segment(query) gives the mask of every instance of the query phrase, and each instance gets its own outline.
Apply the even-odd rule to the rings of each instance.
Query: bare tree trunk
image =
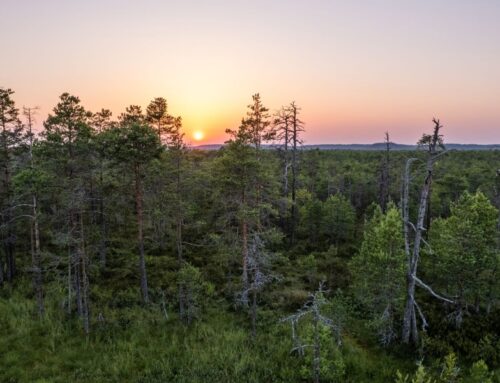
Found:
[[[414,159],[409,159],[406,164],[404,181],[403,202],[403,216],[404,226],[405,248],[408,263],[407,266],[407,278],[405,312],[404,310],[402,339],[405,344],[411,342],[417,343],[419,338],[418,329],[416,321],[416,310],[418,307],[415,298],[415,286],[417,281],[435,297],[442,299],[442,297],[434,293],[431,288],[421,282],[417,277],[417,272],[420,255],[421,244],[423,240],[423,234],[426,230],[424,224],[427,212],[428,202],[430,195],[434,164],[438,155],[437,150],[438,145],[442,145],[441,138],[439,131],[441,127],[438,120],[432,120],[435,124],[434,132],[432,136],[426,136],[424,143],[428,144],[428,155],[426,165],[426,174],[421,191],[416,225],[411,224],[409,218],[409,197],[410,175],[410,167]],[[411,228],[414,233],[413,248],[411,248],[409,234]]]
[[[424,233],[426,238],[428,232],[430,231],[431,225],[431,218],[432,213],[431,208],[431,204],[432,184],[432,179],[430,180],[429,189],[429,196],[427,199],[427,211],[426,215],[425,224],[426,232]]]
[[[80,267],[81,261],[81,255],[79,247],[77,247],[74,252],[74,276],[75,293],[77,306],[77,312],[80,319],[83,315],[83,309],[82,290],[81,271]]]
[[[44,314],[43,278],[41,260],[40,237],[38,214],[38,200],[36,191],[34,191],[32,195],[32,223],[31,236],[32,258],[33,286],[34,293],[36,300],[38,313],[41,318]],[[37,108],[27,108],[23,108],[23,113],[27,119],[28,136],[29,146],[29,165],[32,170],[34,166],[33,150],[34,138],[32,129],[33,125],[33,115]]]
[[[140,172],[139,165],[136,165],[135,172],[135,189],[136,211],[138,235],[139,259],[140,284],[143,303],[149,303],[148,287],[147,278],[147,273],[146,269],[144,248],[143,227],[143,205],[142,187],[141,176]]]
[[[44,314],[43,282],[41,260],[40,241],[38,217],[37,206],[37,199],[35,193],[32,198],[32,212],[33,216],[32,231],[31,230],[32,236],[31,240],[32,246],[32,258],[33,280],[33,287],[35,294],[37,305],[38,313],[41,318]]]
[[[319,314],[315,308],[313,314],[314,341],[313,350],[314,348],[313,363],[313,367],[314,383],[320,383],[321,355],[321,350],[319,330]]]
[[[100,175],[99,173],[100,181],[100,187],[99,210],[100,237],[99,242],[99,255],[101,267],[105,268],[106,264],[107,252],[107,236],[106,225],[105,208],[103,186],[104,182],[103,181],[103,175],[102,162],[100,165]]]
[[[256,337],[256,330],[257,310],[257,293],[256,288],[252,288],[252,301],[251,316],[252,334],[252,338],[255,339]]]
[[[248,286],[248,226],[245,218],[244,218],[241,225],[242,225],[242,265],[243,269],[242,274],[243,289],[247,290]]]
[[[81,272],[82,292],[82,317],[85,334],[89,334],[90,330],[90,323],[89,300],[89,281],[87,271],[87,267],[88,261],[85,246],[84,226],[83,221],[83,215],[80,211],[80,227],[79,250],[79,255]]]
[[[182,233],[183,226],[182,209],[181,198],[182,200],[181,187],[181,161],[182,149],[178,148],[179,151],[176,154],[176,168],[177,172],[176,179],[176,194],[177,198],[176,215],[176,245],[178,265],[180,271],[184,264],[183,253]],[[186,295],[185,286],[180,282],[178,295],[179,303],[179,313],[181,320],[185,321],[186,315],[186,304],[188,304]],[[188,316],[187,320],[190,324],[190,319]]]
[[[385,140],[386,148],[384,160],[381,171],[380,180],[379,199],[379,203],[384,213],[386,210],[390,195],[390,143],[389,134],[387,131],[385,134]]]
[[[72,263],[73,265],[72,259],[71,248],[72,247],[68,246],[68,262],[67,279],[68,297],[67,314],[70,315],[72,310]]]
[[[407,295],[403,323],[403,342],[408,343],[411,339],[414,343],[418,343],[418,329],[416,325],[415,302],[415,276],[417,275],[417,271],[420,254],[420,249],[424,230],[424,224],[432,177],[433,165],[434,159],[429,157],[426,168],[427,172],[421,192],[420,202],[415,230],[415,235],[413,243],[413,250],[407,270]]]
[[[2,254],[0,252],[0,287],[3,286],[4,280],[4,266],[3,264],[4,262],[2,258]]]
[[[292,180],[291,190],[292,196],[291,219],[291,235],[290,235],[292,245],[295,241],[295,233],[297,221],[296,191],[297,185],[297,175],[298,171],[297,166],[297,159],[298,145],[302,142],[299,135],[303,130],[303,123],[298,117],[300,109],[293,101],[290,106],[291,115],[292,135],[292,161],[291,165],[292,175]]]
[[[184,260],[183,262],[182,234],[182,221],[178,215],[176,222],[176,241],[177,253],[179,269],[183,267]],[[179,314],[181,319],[185,318],[186,312],[185,306],[186,304],[185,289],[182,283],[179,286],[179,297],[178,295],[179,303]]]
[[[7,235],[5,247],[6,254],[7,278],[8,282],[12,283],[16,273],[16,267],[14,251],[14,245],[13,243],[14,239],[14,235],[11,229],[11,224],[8,224],[7,231]],[[13,219],[9,213],[6,217],[9,221]]]
[[[14,249],[14,240],[15,236],[13,230],[11,204],[11,187],[10,160],[11,162],[9,151],[7,133],[7,129],[4,122],[2,125],[2,129],[3,171],[3,198],[4,198],[2,206],[4,210],[3,215],[6,233],[4,239],[4,246],[6,266],[6,274],[5,276],[8,282],[12,283],[14,277],[16,273],[16,269]]]
[[[297,216],[296,197],[296,174],[297,168],[296,170],[297,164],[297,130],[295,124],[293,125],[292,140],[292,152],[291,179],[291,199],[292,197],[291,211],[290,238],[292,245],[295,241],[295,232]]]

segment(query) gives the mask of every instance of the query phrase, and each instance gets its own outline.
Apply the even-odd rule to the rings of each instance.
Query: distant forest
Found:
[[[364,151],[369,150],[376,150],[374,151],[386,150],[387,145],[384,141],[380,143],[366,144],[305,144],[300,147],[303,150],[310,150],[314,149],[327,150],[360,150]],[[447,144],[446,147],[450,150],[500,150],[500,144]],[[412,145],[400,144],[392,142],[389,142],[389,150],[406,150],[413,151],[418,150],[418,145]],[[224,144],[210,144],[208,145],[199,145],[194,147],[195,149],[202,150],[219,150]],[[274,149],[280,146],[278,145],[265,145],[262,147],[269,149]]]
[[[292,101],[272,115],[258,94],[253,95],[239,126],[227,131],[229,139],[223,146],[190,148],[185,144],[181,117],[170,115],[166,98],[154,98],[145,109],[133,104],[114,119],[110,110],[88,111],[77,96],[64,92],[48,116],[39,116],[36,108],[16,106],[12,89],[0,89],[0,382],[390,382],[405,383],[500,382],[500,153],[498,145],[447,145],[440,120],[433,119],[416,146],[393,144],[387,132],[381,145],[302,145],[306,123],[301,120],[301,107]],[[43,130],[35,132],[36,121],[43,121]]]

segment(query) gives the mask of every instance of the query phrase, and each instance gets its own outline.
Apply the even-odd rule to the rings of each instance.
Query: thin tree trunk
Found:
[[[313,361],[313,365],[314,383],[319,383],[320,382],[321,356],[320,340],[319,331],[319,317],[318,319],[319,314],[316,308],[313,313],[313,317],[314,339],[314,344],[313,346],[314,350]]]
[[[3,180],[4,196],[3,207],[6,212],[4,215],[4,223],[6,226],[6,236],[4,240],[4,246],[6,266],[6,278],[8,282],[12,283],[16,272],[15,256],[14,251],[14,235],[12,225],[11,198],[11,176],[9,168],[10,162],[9,148],[7,141],[7,133],[5,123],[2,124],[3,162],[3,170],[4,176]]]
[[[72,263],[71,248],[72,247],[68,246],[68,264],[67,277],[68,299],[67,314],[70,315],[72,310]]]
[[[252,303],[251,314],[252,334],[252,338],[255,339],[256,337],[256,330],[257,310],[257,293],[256,288],[252,288]]]
[[[181,209],[182,209],[181,200],[182,197],[181,192],[181,149],[178,149],[176,160],[176,166],[177,170],[176,183],[177,207],[176,216],[176,244],[177,256],[179,271],[183,266],[184,262],[183,255],[182,232],[183,227],[183,223]],[[181,320],[186,321],[186,295],[185,286],[180,282],[178,295],[179,303],[179,313]],[[191,319],[187,318],[188,325]]]
[[[1,251],[0,254],[0,287],[3,286],[4,280],[4,264],[3,266],[4,260],[3,262]]]
[[[427,203],[429,196],[433,167],[433,158],[429,157],[427,164],[427,174],[422,188],[414,239],[413,246],[413,251],[411,255],[408,269],[407,282],[407,295],[403,323],[403,342],[408,343],[411,339],[414,343],[418,343],[418,329],[416,325],[415,302],[415,276],[417,275],[417,271],[420,254],[420,248],[424,230],[424,223],[426,216]]]
[[[438,120],[433,120],[435,124],[434,132],[432,136],[427,137],[429,147],[428,156],[426,164],[426,174],[421,191],[416,225],[414,227],[409,220],[409,204],[410,166],[414,159],[409,159],[406,164],[405,173],[403,197],[403,215],[404,227],[405,249],[408,263],[407,268],[407,273],[406,300],[403,321],[402,339],[405,344],[411,342],[417,343],[419,338],[416,315],[415,287],[417,280],[417,274],[421,244],[425,230],[424,224],[426,217],[431,188],[433,169],[437,154],[437,146],[441,144],[439,133],[440,125]],[[413,248],[411,248],[409,234],[411,228],[414,233]],[[436,294],[429,287],[429,291],[436,297],[447,300]],[[419,279],[419,286],[423,285]]]
[[[139,255],[140,288],[141,288],[142,299],[143,303],[149,303],[148,287],[147,278],[147,273],[146,269],[144,248],[143,227],[143,205],[142,186],[140,170],[139,165],[136,165],[135,170],[135,194],[136,206],[137,228]]]
[[[389,134],[387,131],[385,134],[385,140],[386,146],[384,162],[383,162],[380,180],[379,202],[383,212],[385,212],[387,208],[388,203],[390,194],[390,143]]]
[[[74,264],[74,279],[75,291],[77,307],[77,312],[79,317],[83,317],[83,309],[82,290],[81,271],[80,267],[81,259],[81,255],[79,245],[74,251],[73,256],[75,257]]]
[[[245,217],[242,222],[242,263],[243,269],[242,276],[243,288],[245,291],[248,287],[248,227]]]
[[[291,182],[291,195],[292,199],[291,210],[290,238],[291,244],[295,243],[295,230],[297,217],[296,198],[296,165],[297,142],[297,131],[295,126],[294,126],[292,138],[293,142],[292,143],[293,146],[292,151]]]
[[[32,198],[32,212],[33,216],[32,231],[31,230],[32,236],[32,258],[33,280],[33,287],[35,294],[37,305],[38,313],[41,318],[44,314],[43,280],[41,262],[40,240],[39,229],[37,206],[37,199],[35,193]]]
[[[104,182],[103,181],[103,174],[102,163],[100,163],[100,172],[99,176],[100,182],[100,187],[99,210],[100,231],[99,250],[99,255],[101,267],[105,268],[106,264],[107,252],[107,242],[106,229],[105,208],[103,186]]]
[[[80,211],[80,227],[79,250],[80,265],[81,271],[82,293],[82,317],[85,334],[89,334],[90,330],[90,323],[89,300],[89,281],[87,271],[87,265],[88,261],[85,246],[84,226],[83,221],[83,215]]]

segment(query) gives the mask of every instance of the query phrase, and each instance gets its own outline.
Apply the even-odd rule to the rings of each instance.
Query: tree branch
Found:
[[[430,294],[436,298],[451,304],[455,304],[455,301],[452,300],[444,297],[434,292],[432,288],[419,279],[417,276],[414,275],[412,276],[417,284],[418,285],[423,288],[427,290]]]

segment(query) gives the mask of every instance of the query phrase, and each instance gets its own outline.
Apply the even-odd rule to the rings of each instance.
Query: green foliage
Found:
[[[9,88],[0,90],[0,164],[2,169],[0,270],[17,267],[17,277],[0,287],[0,382],[209,382],[304,382],[313,378],[314,350],[307,346],[303,357],[289,352],[294,346],[279,319],[302,307],[309,291],[325,279],[333,294],[322,292],[316,298],[321,301],[322,314],[304,321],[296,328],[304,345],[319,344],[319,373],[324,381],[361,382],[388,382],[398,373],[397,382],[493,382],[500,362],[499,314],[498,181],[495,171],[500,152],[450,152],[435,168],[429,217],[432,221],[420,267],[422,279],[438,292],[457,300],[459,304],[444,306],[417,287],[418,300],[429,325],[419,348],[427,364],[414,367],[415,350],[395,345],[400,326],[405,270],[401,217],[396,204],[389,204],[384,215],[378,206],[380,152],[301,150],[293,169],[297,201],[292,215],[290,196],[278,188],[283,179],[283,156],[261,145],[273,137],[268,111],[256,93],[238,130],[230,131],[231,139],[217,152],[188,149],[183,142],[181,118],[169,115],[165,98],[154,98],[144,114],[141,107],[133,104],[114,122],[109,109],[92,114],[81,105],[79,98],[63,92],[30,153]],[[247,315],[237,309],[234,299],[244,283],[242,270],[246,256],[247,288],[257,291],[254,314],[258,314],[256,337],[250,337]],[[388,191],[393,202],[400,199],[400,175],[407,157],[421,154],[391,150]],[[136,248],[147,265],[150,303],[139,301]],[[41,271],[46,312],[42,319],[35,314],[33,283],[36,270]],[[41,269],[33,264],[34,214],[38,219]],[[90,334],[84,335],[81,326],[84,305],[90,309]],[[273,254],[271,274],[263,261],[267,252]],[[414,216],[418,201],[412,201],[410,212]],[[373,343],[375,333],[384,348]],[[428,145],[433,138],[425,135],[423,143]],[[414,173],[419,182],[426,174]],[[278,274],[278,282],[266,284]],[[37,212],[31,210],[36,196]],[[257,235],[263,246],[256,246]]]
[[[320,324],[320,345],[321,349],[320,364],[320,375],[322,380],[327,381],[341,381],[344,379],[346,372],[346,368],[343,356],[341,351],[339,348],[330,328]],[[314,339],[314,333],[312,325],[308,323],[303,330],[302,342],[310,346],[301,361],[300,374],[301,378],[311,382],[313,376],[313,372],[312,370],[314,354],[311,350]]]
[[[186,262],[180,269],[177,276],[178,295],[182,301],[183,307],[183,312],[180,313],[181,318],[185,323],[190,324],[193,320],[201,316],[201,309],[206,298],[212,295],[214,291],[214,288],[212,284],[205,282],[199,269]]]
[[[492,383],[493,381],[492,376],[493,378],[493,373],[489,371],[488,367],[483,360],[479,360],[479,361],[474,363],[471,368],[468,379],[465,380],[466,383]]]
[[[344,196],[340,194],[336,194],[329,197],[325,202],[323,207],[324,211],[324,219],[321,225],[322,230],[330,243],[334,243],[338,245],[340,243],[345,243],[353,240],[355,225],[355,211],[349,200]]]
[[[435,383],[435,381],[430,377],[429,377],[427,372],[424,366],[420,363],[419,363],[416,371],[414,375],[410,377],[409,375],[405,375],[403,376],[398,370],[396,374],[396,378],[395,382],[398,383]]]
[[[397,327],[394,320],[402,310],[405,281],[405,264],[404,243],[401,228],[401,216],[399,210],[391,203],[385,215],[379,207],[375,210],[372,218],[367,222],[362,245],[358,254],[353,257],[350,267],[353,278],[352,286],[356,296],[369,312],[371,319],[370,325],[374,327],[382,344],[387,345],[395,339]]]
[[[148,125],[133,122],[120,127],[116,127],[108,130],[103,133],[103,145],[106,147],[111,158],[119,163],[130,164],[137,166],[144,165],[160,155],[160,144],[158,136],[154,130]]]
[[[497,247],[497,228],[498,212],[482,192],[478,192],[474,194],[465,193],[451,207],[451,214],[449,218],[435,220],[432,226],[430,235],[432,251],[426,264],[430,278],[434,281],[434,286],[449,296],[457,297],[460,310],[467,310],[467,306],[472,305],[485,307],[488,303],[497,299],[500,287],[496,271],[500,265]],[[458,313],[458,321],[461,321],[461,313]],[[441,272],[446,269],[446,273]]]
[[[459,381],[460,368],[457,365],[457,356],[453,353],[449,353],[445,358],[443,364],[442,370],[439,376],[439,382],[446,383],[455,383]]]

